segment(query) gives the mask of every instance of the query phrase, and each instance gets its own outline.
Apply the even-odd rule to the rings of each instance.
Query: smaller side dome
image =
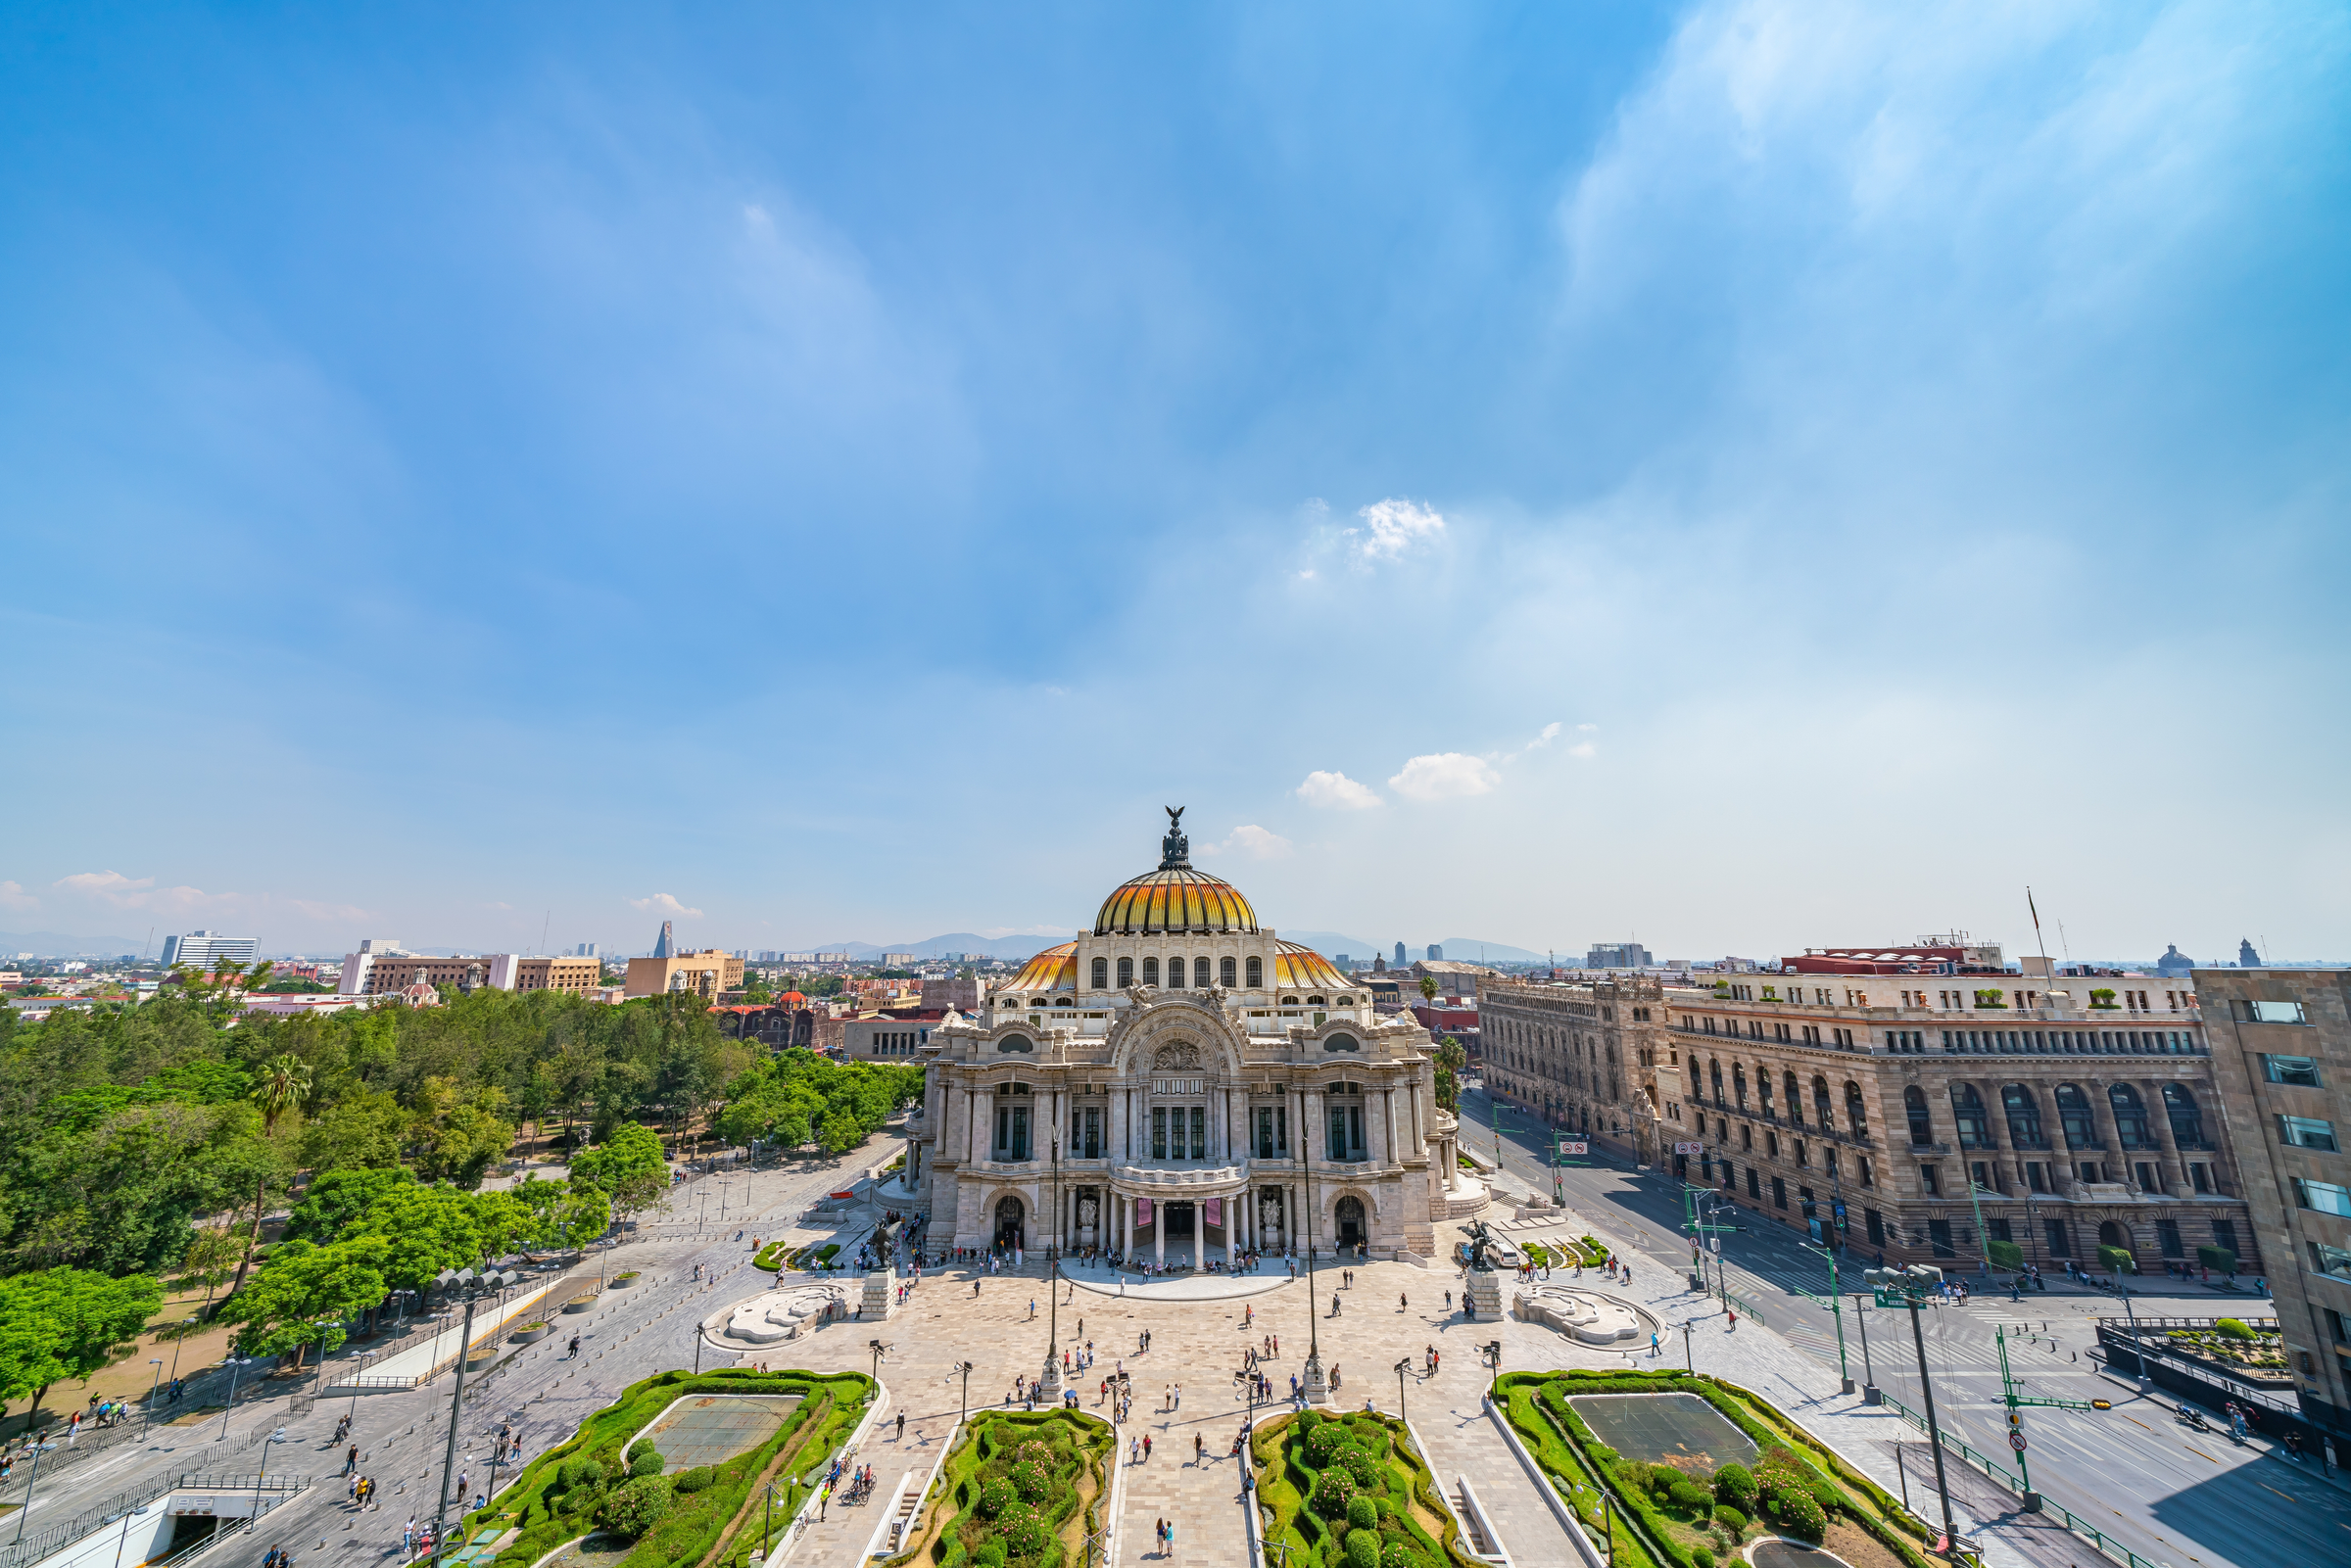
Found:
[[[1350,982],[1319,952],[1303,944],[1277,940],[1273,983],[1274,989],[1304,991],[1313,990],[1333,991],[1347,988]]]
[[[1001,989],[1007,994],[1015,992],[1045,992],[1064,989],[1075,990],[1077,977],[1076,941],[1045,948],[1032,956],[1016,975]]]

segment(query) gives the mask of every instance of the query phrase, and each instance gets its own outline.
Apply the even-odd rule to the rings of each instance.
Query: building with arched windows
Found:
[[[911,1128],[909,1182],[927,1196],[934,1243],[956,1247],[1094,1248],[1194,1266],[1236,1251],[1363,1250],[1368,1256],[1430,1259],[1436,1221],[1482,1206],[1483,1188],[1457,1181],[1457,1120],[1436,1105],[1430,1035],[1408,1016],[1377,1017],[1368,994],[1309,947],[1279,940],[1233,884],[1191,868],[1179,811],[1172,811],[1160,866],[1110,890],[1091,929],[1040,953],[983,998],[978,1017],[935,1025],[922,1047],[928,1069],[924,1104]]]

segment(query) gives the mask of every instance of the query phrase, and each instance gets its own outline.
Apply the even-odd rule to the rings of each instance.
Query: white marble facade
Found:
[[[1230,884],[1189,869],[1182,832],[1172,820],[1160,869],[1114,888],[1090,932],[1042,953],[984,998],[980,1019],[932,1030],[925,1105],[916,1121],[909,1172],[931,1214],[933,1246],[1099,1249],[1192,1267],[1242,1251],[1364,1250],[1368,1257],[1431,1257],[1434,1218],[1447,1214],[1457,1134],[1454,1118],[1435,1106],[1431,1037],[1409,1014],[1377,1020],[1368,996],[1310,949],[1279,941]]]

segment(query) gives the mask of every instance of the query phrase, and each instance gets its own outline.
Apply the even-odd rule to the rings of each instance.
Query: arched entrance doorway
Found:
[[[1344,1247],[1361,1246],[1367,1241],[1364,1206],[1360,1199],[1350,1196],[1340,1198],[1334,1209],[1334,1225],[1338,1244]]]
[[[995,1244],[1007,1248],[1025,1247],[1023,1222],[1026,1209],[1019,1197],[1008,1195],[999,1200],[995,1210]]]
[[[2131,1244],[2128,1236],[2120,1223],[2110,1220],[2100,1222],[2098,1232],[2100,1245],[2128,1250]]]

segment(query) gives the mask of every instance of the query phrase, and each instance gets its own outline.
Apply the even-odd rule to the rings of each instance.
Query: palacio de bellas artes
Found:
[[[1434,1040],[1410,1015],[1377,1019],[1369,996],[1309,947],[1279,940],[1233,884],[1190,867],[1180,808],[1171,808],[1159,866],[1111,889],[1090,931],[1037,953],[1015,976],[984,997],[977,1022],[950,1021],[929,1035],[926,1099],[911,1130],[909,1182],[926,1196],[936,1237],[956,1247],[1088,1250],[1195,1269],[1248,1251],[1430,1260],[1436,1220],[1471,1212],[1486,1201],[1482,1187],[1456,1181],[1458,1121],[1435,1103]]]

